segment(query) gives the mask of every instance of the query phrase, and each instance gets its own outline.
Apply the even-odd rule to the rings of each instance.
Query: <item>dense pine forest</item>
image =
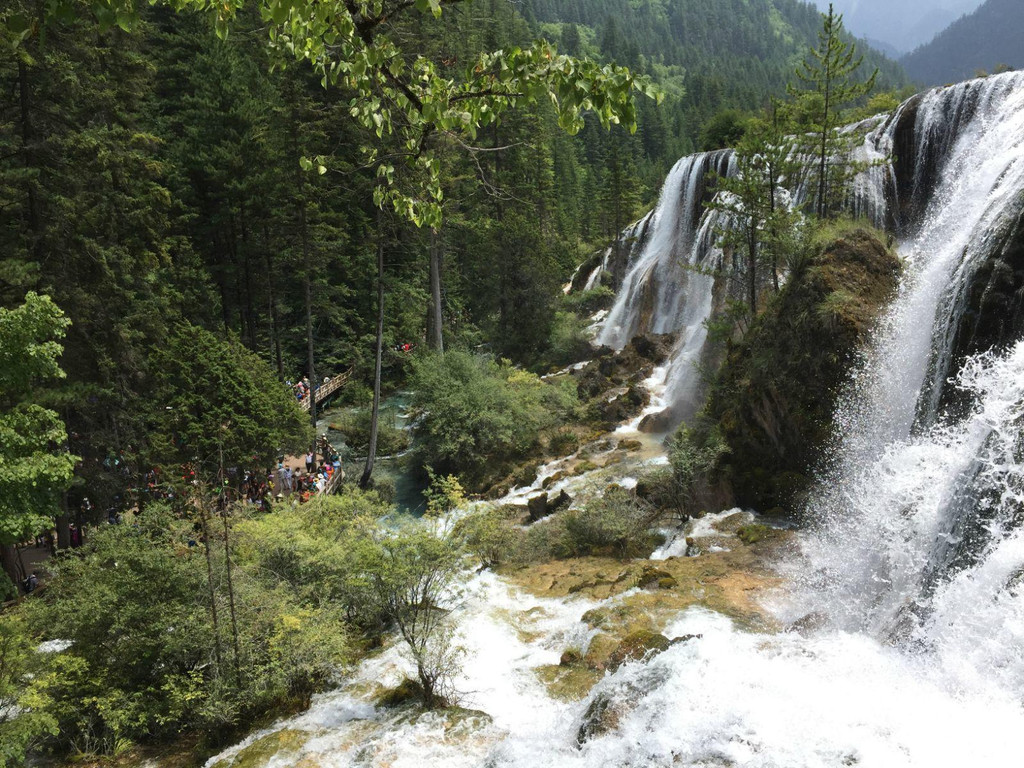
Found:
[[[930,41],[902,57],[900,61],[914,80],[923,84],[937,85],[952,82],[984,72],[997,72],[1024,67],[1024,45],[1021,41],[1024,34],[1024,7],[1012,0],[988,0],[971,13],[964,15]]]

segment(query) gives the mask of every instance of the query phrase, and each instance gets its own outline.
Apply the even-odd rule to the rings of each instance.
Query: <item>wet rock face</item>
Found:
[[[558,495],[553,498],[547,493],[539,494],[528,499],[527,504],[527,509],[530,522],[535,522],[544,518],[570,505],[572,500],[563,488]]]
[[[966,89],[960,98],[944,100],[937,106],[933,102],[931,109],[940,108],[943,113],[941,118],[926,121],[927,127],[922,128],[918,112],[929,107],[923,106],[925,94],[919,94],[908,101],[902,110],[891,119],[898,120],[893,136],[893,166],[897,207],[887,226],[901,236],[909,234],[920,222],[934,192],[939,186],[938,181],[951,154],[951,148],[977,113],[983,93],[983,89]]]
[[[724,454],[712,470],[713,489],[726,482],[733,498],[713,501],[765,510],[776,508],[790,512],[798,507],[809,476],[830,438],[836,398],[874,321],[895,290],[901,267],[896,257],[871,229],[854,228],[840,235],[791,278],[776,301],[763,312],[743,340],[732,345],[711,391],[702,422],[694,432],[694,447],[699,450],[711,445],[713,436],[724,444]]]
[[[962,299],[962,312],[955,328],[952,345],[951,369],[958,370],[966,357],[985,351],[1003,348],[1024,336],[1024,199],[1020,200],[1016,217],[997,236],[990,256],[979,265]],[[970,404],[963,399],[964,395],[951,384],[948,373],[940,378],[945,382],[940,399],[940,409],[945,410],[964,411]]]
[[[671,352],[675,337],[670,334],[653,334],[636,337],[619,352],[603,347],[595,359],[574,374],[577,382],[577,393],[582,401],[589,403],[588,414],[589,420],[607,427],[621,423],[639,415],[648,402],[648,395],[641,383],[650,376],[655,366],[663,362]]]
[[[667,650],[672,642],[662,634],[641,630],[626,636],[612,653],[607,663],[607,670],[614,671],[627,661],[640,661]]]

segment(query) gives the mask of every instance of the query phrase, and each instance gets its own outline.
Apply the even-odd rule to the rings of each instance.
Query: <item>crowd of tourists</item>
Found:
[[[275,471],[268,473],[267,484],[276,499],[296,496],[300,502],[308,501],[313,495],[324,492],[334,479],[336,473],[342,472],[340,456],[325,436],[321,435],[318,439],[316,446],[305,454],[304,461],[305,469],[299,468],[294,469],[285,463],[284,457],[279,457],[278,465]]]

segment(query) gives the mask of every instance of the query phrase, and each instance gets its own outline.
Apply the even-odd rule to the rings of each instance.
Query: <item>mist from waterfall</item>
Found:
[[[910,159],[914,194],[924,194],[923,172],[938,161],[923,159],[939,144],[944,158],[932,172],[939,181],[928,193],[921,221],[908,223],[906,236],[898,245],[907,269],[901,290],[879,329],[852,388],[836,416],[842,439],[833,465],[827,468],[807,511],[817,525],[818,534],[807,542],[806,606],[827,614],[841,627],[903,641],[913,638],[929,647],[926,626],[935,619],[935,601],[953,581],[986,566],[987,559],[1016,540],[1024,511],[1018,491],[1024,385],[1024,345],[971,358],[957,371],[952,349],[954,332],[965,309],[964,295],[979,264],[991,255],[995,235],[1024,212],[1024,76],[1018,74],[967,83],[928,93],[914,106],[918,156]],[[938,404],[951,376],[972,407],[966,415],[942,414]],[[949,119],[964,112],[969,104],[969,119]],[[1024,641],[1024,630],[1005,642]],[[969,612],[954,624],[973,622]],[[1000,600],[998,588],[985,599]]]

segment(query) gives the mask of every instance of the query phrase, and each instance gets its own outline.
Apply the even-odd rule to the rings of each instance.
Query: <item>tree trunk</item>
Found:
[[[61,514],[55,518],[55,525],[57,537],[56,544],[58,551],[70,548],[70,515],[68,511],[68,497],[66,492],[62,494],[61,503]]]
[[[756,268],[757,256],[757,244],[756,229],[752,224],[748,231],[748,247],[749,251],[748,262],[748,298],[751,315],[756,317],[757,311],[757,296],[756,287],[757,272]]]
[[[19,56],[18,63],[18,74],[19,100],[23,158],[23,164],[25,168],[30,167],[35,137],[31,117],[30,92],[27,67],[24,61]],[[40,212],[34,184],[31,179],[26,179],[25,186],[28,220],[33,236],[33,252],[37,258],[41,257],[41,249],[42,245],[41,234],[42,229]]]
[[[430,295],[428,319],[428,344],[431,349],[443,354],[443,327],[441,277],[442,265],[442,251],[440,234],[437,229],[432,229],[430,235],[429,257],[430,261]]]
[[[312,315],[312,293],[311,280],[312,266],[308,238],[305,202],[303,198],[300,202],[299,212],[304,269],[304,294],[307,346],[307,368],[310,385],[309,389],[310,405],[310,417],[312,425],[315,429],[317,422],[317,412],[316,393],[318,386],[315,368],[314,355],[314,345]]]
[[[359,483],[361,488],[367,488],[373,472],[378,436],[380,396],[381,389],[384,313],[384,236],[383,227],[379,224],[378,228],[377,277],[377,321],[376,334],[375,367],[371,421],[367,458],[365,467]],[[378,214],[378,223],[383,218]]]
[[[264,234],[265,262],[267,274],[269,315],[271,322],[271,339],[272,353],[275,359],[279,380],[283,382],[285,378],[281,347],[276,299],[274,268],[269,242],[269,235],[266,224],[264,222]]]
[[[228,590],[233,645],[234,667],[236,684],[240,684],[240,659],[239,640],[232,572],[229,533],[230,529],[227,506],[225,503],[221,511],[223,523],[226,579]]]
[[[25,577],[18,561],[16,545],[12,544],[0,545],[0,563],[4,572],[15,586],[16,589],[20,594],[22,582]]]
[[[215,659],[218,675],[222,666],[221,639],[213,578],[213,572],[211,546],[211,541],[205,505],[201,500],[199,506],[208,579],[208,594],[215,642],[214,647]]]

